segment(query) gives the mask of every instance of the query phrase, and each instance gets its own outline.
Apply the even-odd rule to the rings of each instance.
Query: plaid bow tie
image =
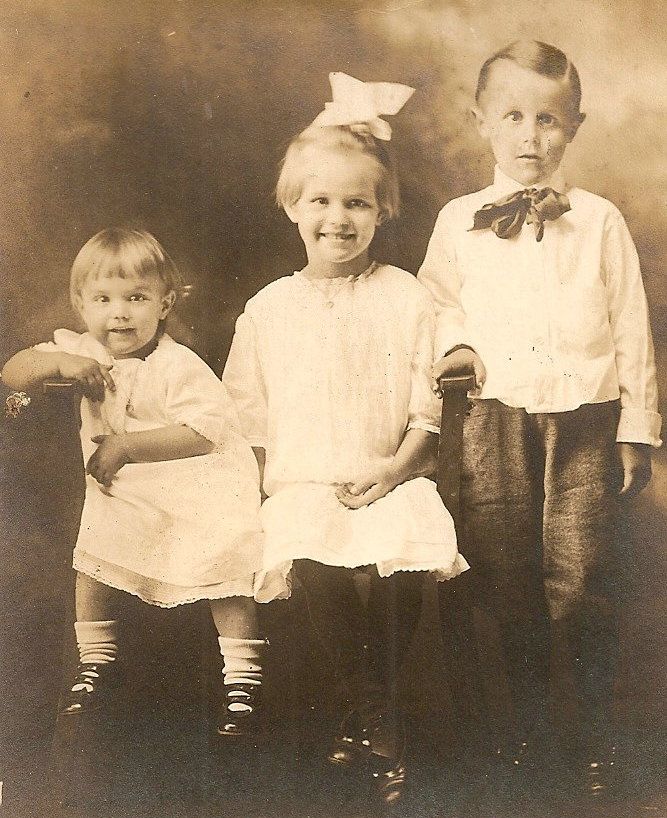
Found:
[[[474,223],[471,230],[491,228],[499,238],[507,239],[517,235],[525,222],[534,226],[537,242],[541,241],[544,233],[544,220],[555,220],[570,209],[570,203],[566,196],[548,187],[541,189],[531,188],[515,192],[492,203],[486,204],[474,214]]]

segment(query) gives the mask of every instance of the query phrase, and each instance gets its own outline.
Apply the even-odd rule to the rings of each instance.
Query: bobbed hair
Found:
[[[117,277],[121,278],[157,276],[164,284],[165,292],[173,291],[178,295],[182,289],[182,280],[177,267],[157,240],[147,231],[122,227],[103,229],[87,241],[76,256],[71,269],[70,280],[70,298],[74,305],[85,283],[90,279]]]
[[[291,141],[283,158],[276,188],[276,200],[279,206],[286,208],[294,205],[300,198],[304,183],[304,168],[303,155],[308,148],[313,147],[350,154],[355,153],[367,156],[378,164],[379,172],[376,193],[377,200],[384,219],[388,220],[398,215],[400,204],[400,197],[397,171],[388,147],[365,129],[352,126],[309,126]]]
[[[475,98],[478,103],[487,85],[491,67],[498,60],[508,60],[524,68],[550,78],[563,81],[569,88],[573,113],[579,113],[581,100],[581,87],[579,75],[575,66],[561,50],[553,46],[537,40],[518,40],[509,44],[495,53],[484,62],[480,70]]]

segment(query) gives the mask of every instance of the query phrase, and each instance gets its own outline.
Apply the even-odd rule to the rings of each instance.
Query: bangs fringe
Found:
[[[111,228],[99,232],[88,241],[79,252],[72,266],[70,280],[70,292],[72,299],[79,294],[85,282],[90,279],[111,278],[116,277],[124,279],[135,277],[143,278],[155,275],[164,283],[167,290],[181,291],[182,284],[179,272],[173,262],[156,239],[151,234],[144,231],[122,228]]]

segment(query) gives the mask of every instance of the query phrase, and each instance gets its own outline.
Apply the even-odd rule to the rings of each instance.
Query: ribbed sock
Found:
[[[223,672],[225,685],[245,684],[260,685],[262,681],[262,670],[261,657],[263,650],[267,644],[265,640],[251,639],[243,639],[228,637],[218,637],[220,650],[224,660]]]
[[[104,621],[76,621],[74,625],[81,664],[105,664],[113,662],[117,659],[118,647],[117,643],[118,633],[118,620],[106,620]],[[87,687],[86,683],[75,684],[72,690],[80,690]]]

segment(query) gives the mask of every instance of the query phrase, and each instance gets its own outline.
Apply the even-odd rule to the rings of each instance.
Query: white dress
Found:
[[[286,577],[295,558],[306,558],[332,565],[351,567],[376,565],[381,577],[399,570],[429,570],[440,579],[455,577],[469,566],[457,550],[454,525],[432,482],[424,477],[407,481],[376,502],[354,511],[345,507],[334,497],[337,485],[353,481],[390,463],[408,429],[417,428],[438,433],[440,405],[430,388],[435,312],[428,292],[409,273],[389,265],[373,266],[362,275],[327,282],[313,281],[299,272],[271,283],[249,301],[239,321],[222,379],[237,408],[243,434],[252,446],[266,449],[264,487],[268,497],[260,512],[265,533],[265,568],[275,583],[277,576]],[[269,584],[263,590],[273,596],[281,592]]]
[[[53,342],[37,346],[40,351],[61,351],[91,357],[109,365],[117,389],[100,402],[81,399],[81,443],[85,462],[97,448],[91,441],[93,435],[150,430],[174,424],[185,424],[216,444],[214,451],[207,455],[157,462],[124,464],[108,489],[103,487],[87,474],[84,508],[73,560],[74,568],[107,585],[129,592],[152,604],[169,607],[198,600],[253,594],[253,574],[261,567],[262,537],[259,519],[259,484],[257,466],[252,450],[239,433],[233,405],[216,375],[194,352],[163,334],[155,350],[143,360],[132,358],[116,360],[90,335],[57,329]]]

